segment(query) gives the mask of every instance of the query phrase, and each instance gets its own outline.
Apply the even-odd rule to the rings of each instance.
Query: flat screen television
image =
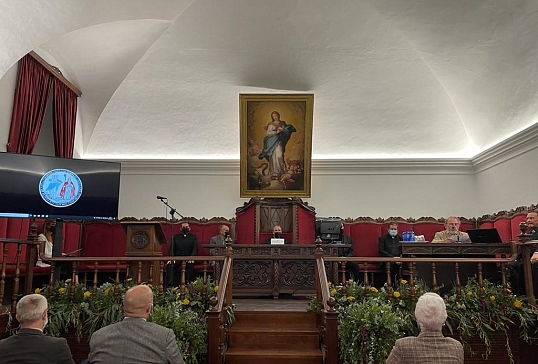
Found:
[[[116,220],[118,215],[121,163],[76,159],[70,159],[45,156],[19,154],[0,152],[0,216],[5,217],[53,218],[58,219],[93,220]]]

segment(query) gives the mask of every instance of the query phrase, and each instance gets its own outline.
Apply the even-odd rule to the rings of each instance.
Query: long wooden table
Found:
[[[401,242],[403,257],[432,258],[465,258],[468,262],[458,262],[459,270],[460,283],[465,284],[468,278],[478,275],[478,270],[477,259],[484,258],[494,258],[498,255],[509,257],[516,249],[515,244],[505,243],[492,243],[488,244],[466,243],[429,243]],[[434,267],[431,263],[425,262],[415,263],[417,277],[421,278],[430,287],[432,287],[433,281],[432,273],[435,266],[436,280],[436,284],[442,287],[440,291],[445,292],[454,286],[455,276],[455,263],[445,262],[436,262]],[[492,281],[500,281],[501,276],[496,263],[482,263],[482,277]]]
[[[316,245],[310,244],[264,245],[248,244],[232,244],[234,262],[233,267],[234,271],[233,288],[234,295],[253,296],[271,295],[277,299],[280,294],[307,295],[315,293],[315,258],[314,253]],[[327,256],[338,256],[338,249],[349,248],[350,244],[325,244],[321,246]],[[202,246],[209,248],[212,255],[224,255],[225,245],[206,244]],[[337,264],[326,263],[326,269],[329,280],[337,276]],[[215,279],[220,278],[220,264],[217,260],[215,264]]]

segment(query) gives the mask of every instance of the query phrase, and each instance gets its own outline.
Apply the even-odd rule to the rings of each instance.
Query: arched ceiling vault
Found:
[[[79,111],[83,142],[79,152],[83,157],[112,159],[135,158],[148,159],[239,158],[238,93],[311,93],[315,95],[314,110],[313,158],[321,159],[426,157],[441,158],[454,157],[469,158],[535,123],[537,116],[538,3],[534,1],[443,0],[340,0],[199,0],[195,1],[91,0],[65,1],[52,4],[35,0],[0,6],[0,34],[5,44],[0,53],[0,76],[30,49],[45,53],[83,91]]]

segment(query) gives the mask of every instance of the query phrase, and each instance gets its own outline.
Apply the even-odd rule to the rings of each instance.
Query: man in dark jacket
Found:
[[[510,281],[512,292],[516,295],[525,295],[525,284],[523,268],[523,262],[520,255],[517,260],[508,264],[507,267],[510,274]],[[534,295],[538,295],[538,252],[536,244],[530,247],[530,259],[532,266],[533,285]],[[538,240],[538,212],[527,212],[526,219],[527,233],[530,234],[530,240]]]
[[[388,223],[388,233],[378,238],[378,252],[381,257],[388,257],[392,258],[396,257],[400,257],[402,253],[400,242],[403,239],[398,234],[398,223],[394,221]],[[395,280],[400,277],[401,262],[390,262],[390,268],[391,276],[395,276]],[[379,268],[384,270],[386,266],[385,263],[380,263]]]
[[[198,244],[196,235],[190,232],[190,228],[189,223],[185,222],[181,224],[181,233],[174,236],[168,252],[168,256],[196,256],[198,251]],[[182,261],[169,261],[167,267],[167,286],[179,286],[179,269],[182,265]],[[186,265],[185,278],[186,283],[194,281],[194,261],[187,261]]]
[[[52,363],[65,364],[75,364],[70,349],[65,338],[57,338],[44,335],[43,330],[48,321],[48,306],[47,299],[43,296],[39,294],[30,294],[21,298],[17,304],[16,317],[21,326],[19,332],[15,335],[0,341],[0,364],[9,363],[17,363],[48,364]]]

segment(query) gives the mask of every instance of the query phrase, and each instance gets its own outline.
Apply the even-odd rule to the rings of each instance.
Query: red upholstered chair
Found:
[[[125,256],[126,248],[126,234],[121,224],[116,222],[112,223],[102,222],[89,222],[84,225],[83,231],[82,256],[89,257],[121,257]],[[109,263],[99,264],[99,271],[116,271],[116,263]],[[79,269],[80,272],[95,270],[93,264],[80,264]],[[125,263],[120,267],[125,270]]]
[[[344,234],[348,230],[353,242],[354,254],[355,256],[370,257],[375,257],[379,256],[377,246],[379,236],[383,235],[383,225],[372,221],[361,221],[357,222],[344,224]]]
[[[511,228],[511,232],[510,239],[506,240],[517,241],[518,239],[517,235],[521,234],[521,232],[519,228],[519,224],[522,222],[525,222],[526,218],[526,214],[517,214],[512,217],[510,221]],[[504,238],[503,241],[505,241]]]
[[[256,208],[251,204],[244,207],[238,208],[236,212],[236,244],[253,244],[257,241],[256,226]]]
[[[236,209],[236,231],[237,243],[242,244],[263,244],[266,238],[272,236],[273,226],[279,224],[282,228],[284,237],[288,238],[291,244],[314,244],[315,240],[315,210],[299,199],[265,199],[253,198],[243,206]]]

